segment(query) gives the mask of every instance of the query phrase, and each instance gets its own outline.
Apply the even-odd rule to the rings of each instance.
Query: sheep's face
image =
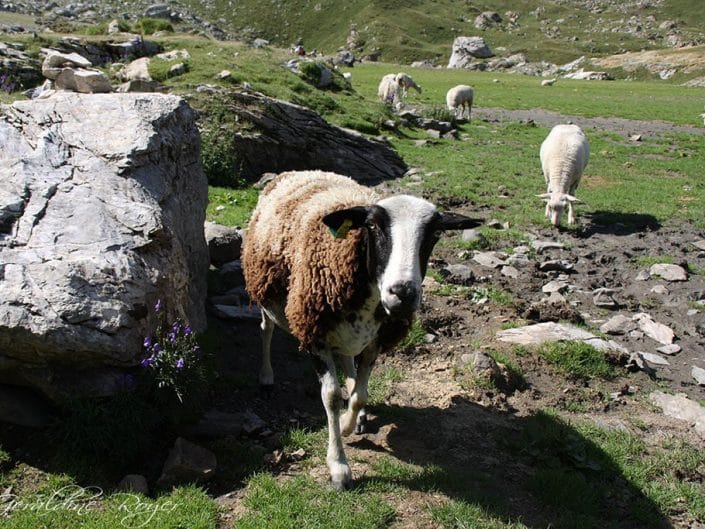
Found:
[[[564,193],[546,193],[538,196],[546,201],[546,208],[545,212],[547,219],[548,217],[553,226],[557,226],[560,224],[560,220],[566,208],[568,208],[569,214],[572,210],[571,203],[578,201],[578,199],[571,195]],[[572,223],[572,213],[569,216],[569,223]]]
[[[374,206],[352,208],[332,213],[323,218],[326,224],[336,230],[348,219],[351,228],[365,228],[367,232],[367,267],[372,278],[379,288],[382,306],[387,314],[402,318],[409,317],[421,304],[421,285],[432,249],[445,229],[460,229],[477,226],[481,222],[461,215],[438,212],[433,204],[413,196],[401,195],[384,199]]]

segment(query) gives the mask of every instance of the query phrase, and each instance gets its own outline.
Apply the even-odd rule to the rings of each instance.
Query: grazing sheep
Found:
[[[422,88],[415,82],[411,76],[405,73],[401,72],[396,75],[396,80],[400,87],[402,92],[402,97],[405,98],[408,96],[408,90],[413,87],[418,93],[422,93]]]
[[[274,324],[298,338],[300,350],[309,352],[321,383],[321,396],[326,413],[329,436],[327,460],[333,486],[340,490],[352,484],[352,474],[344,453],[341,436],[363,431],[366,418],[363,409],[368,397],[368,381],[372,366],[378,354],[391,348],[406,335],[421,301],[421,285],[432,248],[444,230],[477,226],[479,222],[460,215],[438,212],[430,202],[412,196],[400,195],[383,198],[376,192],[338,174],[318,171],[296,171],[281,174],[264,189],[251,219],[243,251],[243,266],[248,293],[262,308],[263,354],[260,383],[266,385],[274,384],[269,351]],[[347,410],[339,415],[342,395],[336,376],[335,356],[339,357],[345,375],[349,398]]]
[[[448,90],[446,97],[447,106],[449,110],[453,111],[456,117],[463,117],[467,109],[467,118],[470,120],[473,98],[473,91],[472,87],[465,85],[458,85]],[[458,109],[461,108],[460,116],[458,116]]]
[[[589,158],[589,143],[583,132],[578,126],[570,124],[555,125],[540,147],[540,158],[543,172],[547,186],[547,192],[538,196],[546,201],[545,213],[554,226],[558,226],[562,214],[566,206],[568,207],[568,223],[572,225],[575,221],[572,203],[578,200],[574,195]]]
[[[401,88],[397,79],[396,74],[387,74],[382,79],[378,87],[378,95],[381,101],[387,104],[393,105],[401,100]]]
[[[556,81],[555,77],[554,79],[546,79],[542,80],[541,85],[542,86],[552,86]]]

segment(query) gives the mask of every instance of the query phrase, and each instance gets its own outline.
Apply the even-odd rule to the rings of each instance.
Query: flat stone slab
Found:
[[[613,350],[621,352],[627,352],[625,348],[619,344],[613,341],[600,338],[585,330],[578,327],[566,324],[561,324],[553,322],[545,322],[527,326],[499,331],[496,336],[500,341],[524,345],[538,345],[546,342],[559,341],[581,341],[590,345],[599,350]]]
[[[680,266],[672,264],[659,263],[651,266],[649,273],[653,276],[658,276],[665,280],[674,282],[679,281],[685,281],[689,278],[686,270]]]
[[[651,316],[645,313],[639,313],[632,317],[637,323],[640,329],[648,336],[658,342],[665,345],[672,344],[675,339],[675,333],[667,326],[657,322],[652,319]]]
[[[695,401],[688,398],[685,394],[681,393],[673,395],[659,391],[655,391],[650,396],[651,402],[662,409],[664,415],[688,422],[701,438],[705,438],[705,408]]]

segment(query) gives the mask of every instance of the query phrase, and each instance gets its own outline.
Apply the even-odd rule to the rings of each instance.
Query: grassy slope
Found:
[[[362,55],[380,49],[384,60],[405,63],[421,59],[433,59],[443,63],[449,56],[451,43],[456,36],[482,34],[493,48],[504,47],[513,52],[524,52],[532,60],[546,60],[558,63],[567,62],[581,55],[607,54],[660,47],[659,39],[649,39],[646,32],[635,34],[610,31],[634,15],[653,15],[656,20],[656,29],[661,21],[668,19],[676,20],[683,35],[702,35],[703,15],[697,3],[684,0],[664,0],[661,6],[650,8],[647,13],[634,2],[626,2],[599,12],[589,12],[580,1],[501,0],[478,2],[443,0],[361,0],[317,2],[313,0],[267,0],[240,0],[235,3],[225,0],[218,0],[206,7],[194,0],[185,0],[196,11],[222,21],[224,26],[247,35],[264,37],[281,46],[288,46],[301,36],[307,48],[315,48],[330,54],[345,45],[350,26],[354,23],[364,43]],[[505,20],[500,28],[481,31],[474,27],[474,18],[483,11],[497,11],[503,18],[508,10],[519,14],[518,27],[508,30]],[[663,38],[665,30],[654,29],[653,34]],[[559,27],[559,34],[545,35],[554,27]],[[543,10],[538,16],[534,13],[539,7]]]

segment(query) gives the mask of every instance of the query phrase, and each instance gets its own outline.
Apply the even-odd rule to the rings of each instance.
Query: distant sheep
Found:
[[[402,97],[405,98],[408,96],[408,90],[412,88],[416,90],[418,93],[422,93],[422,88],[415,82],[411,76],[405,73],[401,72],[397,74],[396,79],[401,89]]]
[[[456,116],[462,118],[467,110],[468,121],[470,118],[474,95],[472,87],[465,85],[458,85],[447,91],[446,100],[448,110],[453,111]],[[458,115],[458,109],[460,109],[460,115]]]
[[[555,77],[554,79],[548,79],[542,80],[541,85],[542,86],[552,86],[556,81]]]
[[[396,74],[387,74],[382,79],[378,87],[378,96],[383,103],[393,105],[401,100],[402,96],[401,91],[401,87],[397,79]]]
[[[538,196],[546,201],[545,214],[554,226],[558,226],[564,209],[568,207],[568,224],[573,224],[575,220],[572,203],[577,201],[575,193],[589,158],[589,143],[584,133],[578,126],[570,124],[555,125],[540,147],[540,158],[543,172],[547,186],[547,192]]]
[[[460,215],[439,211],[426,200],[407,195],[397,195],[384,198],[375,191],[338,174],[319,171],[296,171],[281,174],[264,188],[250,221],[243,251],[243,266],[247,290],[252,300],[262,306],[263,354],[260,383],[266,385],[274,384],[269,350],[275,324],[298,338],[300,350],[308,352],[321,383],[321,396],[327,417],[328,435],[327,461],[333,486],[338,489],[348,488],[352,481],[352,474],[344,452],[341,436],[363,432],[366,419],[364,409],[368,396],[368,382],[372,366],[379,353],[389,350],[407,334],[421,301],[421,286],[430,254],[442,231],[477,226],[479,222]],[[341,414],[339,408],[343,400],[336,373],[336,355],[344,372],[349,396],[347,409]]]

